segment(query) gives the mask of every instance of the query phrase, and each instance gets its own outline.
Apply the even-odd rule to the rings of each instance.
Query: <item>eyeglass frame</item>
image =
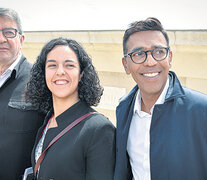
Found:
[[[1,32],[2,30],[2,34],[3,34],[5,38],[15,38],[17,35],[17,31],[21,36],[22,34],[18,29],[12,28],[2,28],[4,29],[0,29]],[[5,30],[14,30],[15,31],[15,35],[12,37],[6,37],[4,33]]]
[[[150,52],[152,57],[153,57],[153,59],[157,61],[161,61],[167,58],[168,54],[170,50],[170,47],[155,47],[154,49],[145,51],[141,50],[141,51],[145,53],[145,60],[143,60],[143,61],[139,63],[135,62],[134,61],[132,57],[132,54],[137,51],[139,51],[137,49],[129,53],[124,55],[124,59],[125,58],[128,56],[129,56],[133,63],[137,64],[141,64],[145,62],[147,59],[148,54],[146,53]],[[165,58],[164,58],[160,60],[155,59],[153,55],[153,51],[157,49],[163,49],[167,50],[167,52]]]

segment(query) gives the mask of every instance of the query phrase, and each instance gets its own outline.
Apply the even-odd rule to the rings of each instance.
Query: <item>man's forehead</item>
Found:
[[[131,35],[129,38],[127,43],[128,49],[135,48],[151,48],[159,46],[167,46],[167,43],[163,34],[159,31],[140,31],[142,32],[137,32]]]
[[[8,25],[8,27],[12,26],[13,27],[17,27],[17,25],[16,21],[6,16],[0,16],[0,25],[3,26],[7,27]]]
[[[136,32],[129,36],[129,40],[133,40],[134,38],[142,40],[148,39],[152,40],[152,38],[156,39],[160,38],[158,39],[164,39],[162,38],[166,39],[165,38],[162,32],[160,31],[154,30],[150,30],[148,31],[144,31]]]

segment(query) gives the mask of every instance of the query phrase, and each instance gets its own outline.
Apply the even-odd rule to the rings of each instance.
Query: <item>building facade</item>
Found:
[[[44,44],[50,40],[57,37],[65,37],[74,39],[81,43],[91,57],[95,67],[98,72],[101,83],[104,88],[104,94],[98,107],[97,110],[105,115],[115,124],[115,109],[118,103],[119,98],[128,92],[135,84],[131,77],[125,74],[121,60],[123,55],[122,48],[122,39],[124,31],[51,31],[45,32],[47,31],[40,32],[34,31],[36,32],[25,32],[25,40],[23,50],[24,55],[32,62],[34,62]],[[168,33],[170,40],[170,45],[173,55],[172,70],[176,72],[182,84],[190,88],[195,89],[207,94],[207,30],[185,31],[169,30]]]

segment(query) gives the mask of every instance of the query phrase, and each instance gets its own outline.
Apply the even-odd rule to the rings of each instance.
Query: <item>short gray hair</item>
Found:
[[[18,14],[15,10],[8,8],[0,8],[0,17],[6,17],[16,22],[18,30],[19,30],[20,34],[24,33],[23,32],[20,18]]]

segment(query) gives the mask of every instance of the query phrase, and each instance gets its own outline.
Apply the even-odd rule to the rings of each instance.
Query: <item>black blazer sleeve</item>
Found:
[[[115,129],[113,125],[109,122],[107,122],[105,117],[98,115],[98,120],[96,119],[95,121],[96,116],[93,117],[94,121],[92,119],[91,122],[96,123],[96,128],[94,129],[93,127],[93,135],[89,142],[89,144],[88,148],[86,152],[86,180],[113,180],[115,161]]]

